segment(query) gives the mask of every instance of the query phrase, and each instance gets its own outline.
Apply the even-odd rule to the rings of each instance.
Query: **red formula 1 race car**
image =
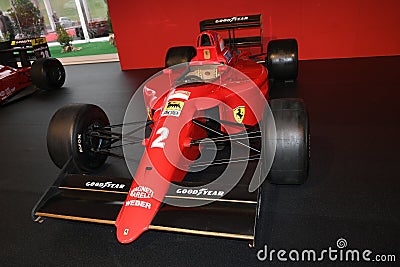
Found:
[[[46,90],[50,90],[55,88],[59,88],[64,84],[65,78],[65,70],[61,63],[56,59],[50,57],[50,52],[45,38],[41,37],[32,39],[16,40],[2,43],[0,50],[0,106],[33,93],[38,88]],[[9,45],[4,47],[5,43]]]
[[[195,47],[174,47],[169,49],[166,56],[166,68],[145,82],[141,89],[147,111],[141,126],[137,127],[135,104],[129,105],[123,124],[111,125],[103,109],[91,104],[74,104],[63,107],[55,113],[49,125],[47,139],[50,156],[56,165],[62,169],[60,176],[33,209],[33,217],[40,221],[46,217],[111,224],[116,226],[117,237],[120,243],[131,243],[147,229],[236,238],[248,240],[253,244],[263,244],[266,217],[265,177],[270,183],[283,184],[301,184],[307,179],[309,156],[309,129],[307,112],[303,101],[299,99],[280,99],[268,100],[269,79],[294,80],[297,76],[297,43],[294,39],[276,40],[269,42],[267,56],[251,56],[245,49],[240,51],[232,36],[228,36],[228,42],[216,31],[207,29],[198,35]],[[145,148],[138,165],[132,167],[132,179],[97,176],[89,174],[101,167],[108,156],[118,156],[114,151],[123,145],[125,159],[128,166],[132,163],[132,144],[142,144]],[[208,22],[208,27],[233,31],[238,27],[244,27],[259,20],[260,16],[249,16],[238,19],[219,19]],[[122,133],[115,130],[122,127]],[[134,136],[141,131],[142,136]],[[247,40],[241,36],[242,43]]]

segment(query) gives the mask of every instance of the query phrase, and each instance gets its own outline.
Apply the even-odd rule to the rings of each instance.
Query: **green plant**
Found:
[[[11,0],[12,9],[9,10],[11,17],[16,24],[18,29],[19,33],[27,37],[35,37],[40,36],[44,28],[44,20],[41,14],[39,9],[29,0]]]
[[[10,39],[10,34],[7,30],[7,33],[5,35],[1,36],[0,37],[0,42],[9,41]]]
[[[68,35],[67,31],[60,25],[58,24],[56,28],[57,38],[57,40],[63,48],[73,45],[71,43],[73,39],[72,37]]]

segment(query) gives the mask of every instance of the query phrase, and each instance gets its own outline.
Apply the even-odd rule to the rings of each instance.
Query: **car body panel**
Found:
[[[31,84],[31,80],[29,74],[30,68],[15,69],[7,66],[0,65],[0,104],[8,99]]]
[[[200,33],[196,39],[196,55],[190,62],[168,68],[150,79],[143,85],[143,96],[150,124],[151,132],[141,143],[146,147],[132,180],[112,178],[112,184],[122,184],[124,189],[104,188],[111,178],[97,177],[89,175],[70,175],[78,171],[71,156],[54,185],[43,196],[33,210],[33,216],[37,221],[42,217],[57,218],[111,224],[115,224],[118,241],[125,244],[134,241],[146,230],[157,230],[254,240],[257,211],[258,191],[248,192],[249,181],[258,166],[258,161],[247,162],[251,167],[244,167],[246,175],[238,177],[238,181],[232,181],[233,187],[228,191],[220,184],[205,184],[201,182],[196,183],[186,179],[191,174],[190,169],[205,147],[192,143],[208,137],[209,132],[198,124],[206,124],[210,111],[216,112],[216,119],[221,123],[217,133],[227,136],[244,132],[248,129],[257,127],[262,118],[268,96],[268,72],[264,65],[254,62],[246,51],[239,52],[234,47],[226,45],[223,38],[216,32],[208,30]],[[190,76],[197,76],[201,81],[185,83],[181,81]],[[184,206],[174,205],[172,200],[180,201]]]
[[[0,63],[0,105],[11,100],[12,97],[24,89],[32,85],[32,80],[30,75],[31,62],[39,58],[46,58],[50,57],[50,52],[47,43],[46,38],[42,37],[36,38],[9,41],[9,46],[5,49],[0,49],[0,62],[7,61],[4,63]],[[8,65],[4,64],[9,63]]]
[[[268,89],[267,72],[265,67],[248,59],[244,55],[239,56],[220,44],[221,36],[215,32],[205,31],[198,36],[197,56],[184,68],[183,76],[188,77],[193,76],[204,77],[205,72],[216,73],[213,82],[202,82],[177,85],[169,82],[178,77],[175,82],[179,80],[180,70],[173,78],[171,71],[166,71],[146,84],[144,91],[145,102],[151,113],[154,123],[150,137],[145,142],[146,148],[137,170],[130,190],[116,221],[117,237],[121,243],[129,243],[139,237],[141,233],[148,229],[159,209],[167,192],[171,182],[182,182],[190,166],[199,155],[200,151],[198,146],[189,146],[191,140],[199,140],[207,137],[206,131],[193,123],[193,119],[205,117],[204,111],[214,108],[218,108],[221,120],[235,123],[239,123],[235,115],[235,108],[241,117],[239,122],[254,127],[260,120],[265,107],[265,101],[260,101],[260,97],[266,98]],[[228,134],[234,134],[245,130],[245,127],[234,127],[224,124],[222,130]],[[224,55],[228,50],[233,55],[227,59]],[[244,72],[239,80],[236,72]],[[206,46],[202,45],[202,39],[207,39]],[[171,87],[158,85],[166,82]],[[232,67],[226,69],[225,65]]]

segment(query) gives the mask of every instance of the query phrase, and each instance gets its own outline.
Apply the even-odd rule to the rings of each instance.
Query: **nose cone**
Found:
[[[135,177],[123,206],[121,209],[115,224],[117,228],[117,237],[118,241],[125,244],[133,241],[139,237],[142,233],[148,229],[150,224],[157,212],[169,187],[170,183],[161,176],[153,166],[152,162],[149,158],[148,153],[145,151],[136,173]]]
[[[153,198],[147,199],[143,197],[137,198],[129,196],[125,202],[123,207],[118,218],[117,231],[117,238],[119,242],[124,244],[129,243],[137,239],[144,231],[148,230],[150,224],[154,216],[157,212],[159,208],[161,202]],[[146,193],[140,192],[137,194],[144,194]],[[135,191],[135,188],[131,189]]]

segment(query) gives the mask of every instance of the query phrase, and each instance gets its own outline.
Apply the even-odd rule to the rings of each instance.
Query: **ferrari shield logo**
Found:
[[[233,114],[236,121],[236,122],[241,123],[242,123],[243,120],[245,115],[245,107],[243,106],[239,106],[234,109],[233,110]]]

